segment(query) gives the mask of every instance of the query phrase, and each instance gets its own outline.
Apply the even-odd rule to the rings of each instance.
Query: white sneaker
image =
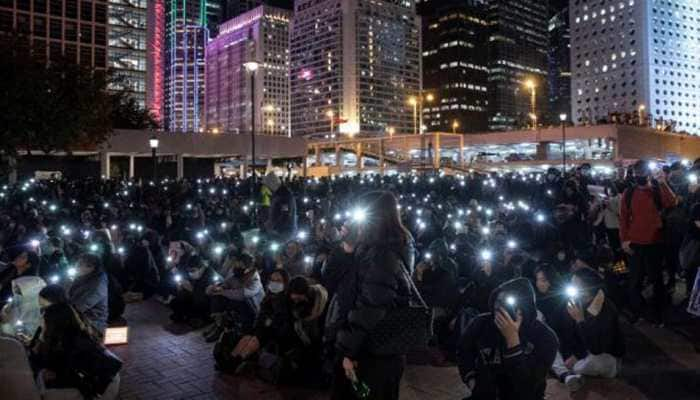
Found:
[[[583,387],[584,380],[582,376],[577,374],[572,374],[565,377],[564,383],[570,392],[575,392],[581,389],[582,385]]]

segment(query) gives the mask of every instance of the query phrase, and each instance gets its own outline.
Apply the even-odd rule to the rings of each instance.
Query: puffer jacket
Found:
[[[537,319],[534,291],[528,279],[518,278],[504,283],[493,291],[490,302],[491,310],[495,299],[501,292],[506,292],[516,297],[523,316],[523,320],[520,329],[520,345],[513,348],[506,348],[505,339],[494,323],[493,313],[482,314],[472,320],[461,337],[458,347],[457,356],[460,375],[467,388],[467,399],[480,400],[492,399],[507,400],[540,400],[544,398],[547,373],[553,362],[558,348],[558,341],[555,333],[548,327]]]
[[[409,279],[413,272],[413,260],[415,259],[413,241],[409,239],[408,243],[402,247],[399,243],[389,243],[382,245],[364,245],[356,249],[354,256],[354,271],[356,275],[356,279],[349,295],[354,299],[353,304],[346,314],[341,310],[339,315],[347,315],[347,319],[339,330],[336,337],[336,346],[339,355],[355,359],[366,357],[371,357],[365,347],[369,335],[392,308],[407,306],[411,297],[411,289]]]

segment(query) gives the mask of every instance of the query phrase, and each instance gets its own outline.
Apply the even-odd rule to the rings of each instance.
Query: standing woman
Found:
[[[397,354],[377,356],[368,350],[369,338],[376,327],[393,308],[408,306],[411,295],[409,276],[413,274],[414,252],[413,238],[401,222],[395,197],[389,192],[374,192],[363,197],[363,206],[354,213],[355,240],[349,241],[353,251],[353,267],[356,280],[350,290],[355,301],[337,334],[336,346],[339,363],[335,372],[332,399],[356,399],[353,382],[361,382],[369,388],[369,395],[364,399],[398,400],[399,388],[405,365],[405,354]]]

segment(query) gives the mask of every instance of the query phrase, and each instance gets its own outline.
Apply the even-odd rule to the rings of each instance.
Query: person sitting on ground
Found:
[[[0,272],[0,308],[2,308],[12,296],[12,281],[20,277],[37,275],[37,271],[39,264],[39,258],[35,252],[22,249],[14,258],[10,265]]]
[[[212,328],[204,333],[207,342],[212,342],[218,339],[224,328],[224,313],[233,312],[235,321],[243,332],[251,332],[256,316],[260,309],[260,305],[265,295],[260,275],[254,266],[252,256],[243,253],[236,256],[229,275],[223,281],[209,285],[206,289],[206,293],[211,300],[210,316],[214,321]]]
[[[75,280],[69,286],[67,292],[69,303],[84,316],[87,321],[103,336],[106,331],[109,311],[108,304],[108,279],[106,274],[102,268],[100,257],[94,254],[88,253],[84,253],[79,258],[77,263]]]
[[[605,294],[603,278],[595,271],[589,268],[581,268],[573,273],[571,286],[568,290],[571,298],[567,307],[568,314],[576,322],[576,332],[581,338],[588,354],[582,359],[575,359],[567,363],[574,374],[599,377],[612,378],[616,377],[620,370],[621,360],[625,353],[625,344],[623,335],[620,328],[617,308]]]
[[[491,312],[480,315],[470,322],[458,345],[458,364],[461,377],[466,386],[466,399],[535,400],[544,399],[547,373],[554,360],[558,346],[556,334],[548,327],[537,319],[537,313],[534,290],[528,279],[518,278],[502,284],[493,291],[489,300]]]
[[[122,363],[101,345],[99,334],[84,320],[79,312],[69,304],[63,288],[58,285],[48,285],[39,292],[39,302],[41,307],[42,323],[29,345],[29,354],[30,362],[42,388],[77,388],[85,399],[94,398],[104,394],[109,398],[118,390],[118,373]],[[95,369],[87,366],[100,363],[99,375],[90,375]],[[85,351],[87,347],[92,347],[98,351]]]
[[[572,373],[566,365],[573,366],[576,360],[585,357],[586,353],[585,348],[575,330],[575,324],[568,315],[565,295],[561,277],[552,266],[545,264],[535,268],[536,303],[538,311],[542,314],[543,320],[557,335],[559,342],[559,347],[552,370],[559,380],[572,392],[579,390],[583,382],[581,375]]]
[[[277,269],[283,269],[287,271],[291,277],[302,276],[309,276],[311,271],[308,269],[312,266],[306,264],[304,260],[303,248],[299,242],[293,240],[288,242],[284,249],[284,251],[276,257],[276,265]]]
[[[172,321],[179,323],[186,323],[195,329],[199,329],[206,324],[209,317],[210,304],[210,300],[207,294],[207,289],[214,280],[215,272],[206,261],[199,257],[195,256],[190,258],[182,273],[176,273],[174,279],[177,286],[177,293],[174,299],[169,304],[173,311],[170,317]]]

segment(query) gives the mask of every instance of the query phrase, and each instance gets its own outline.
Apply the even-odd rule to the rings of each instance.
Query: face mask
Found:
[[[559,252],[557,255],[557,259],[560,261],[565,261],[566,259],[566,253],[564,252]]]
[[[188,274],[190,278],[196,280],[200,279],[203,273],[203,269],[199,269],[201,270],[197,270],[189,272]]]
[[[556,176],[552,174],[548,174],[547,176],[547,180],[550,181],[554,181],[556,177]]]
[[[268,285],[268,289],[270,293],[277,294],[278,294],[284,291],[284,284],[280,282],[270,282]]]

